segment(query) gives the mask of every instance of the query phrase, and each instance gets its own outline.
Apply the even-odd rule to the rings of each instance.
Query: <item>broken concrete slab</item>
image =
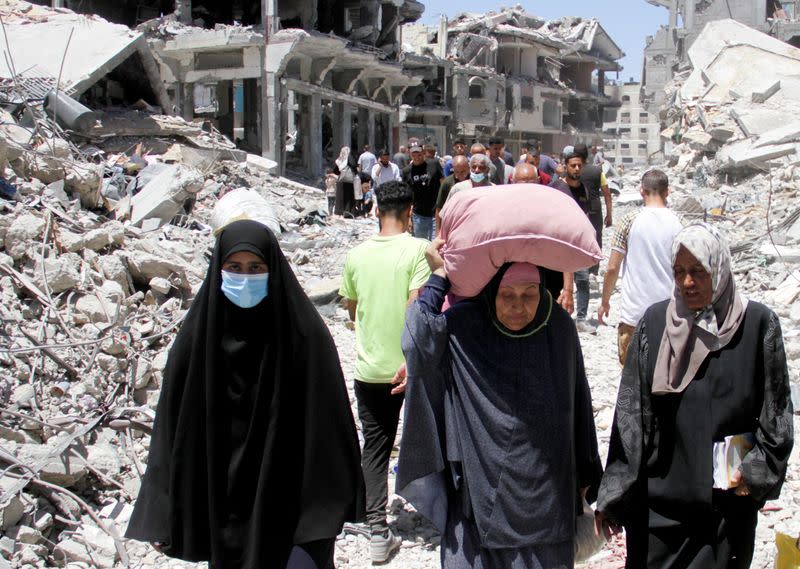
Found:
[[[23,258],[32,244],[40,240],[45,228],[45,221],[40,217],[30,214],[24,214],[16,218],[11,224],[5,234],[5,248],[7,253],[16,261]]]
[[[694,150],[703,152],[716,150],[717,146],[714,142],[712,135],[698,128],[693,128],[686,132],[682,138],[682,142],[688,144],[691,149]]]
[[[73,319],[76,324],[97,323],[105,323],[112,322],[118,311],[118,304],[100,294],[87,294],[79,298],[75,304],[75,310],[73,314]]]
[[[148,286],[152,279],[158,277],[165,279],[171,282],[175,279],[186,287],[190,286],[186,275],[192,270],[186,263],[173,257],[153,254],[143,251],[125,251],[124,256],[129,272],[135,283],[143,287]]]
[[[78,195],[82,206],[88,209],[93,209],[98,207],[101,202],[101,193],[103,181],[103,168],[101,165],[89,164],[71,164],[66,167],[65,188],[68,192]]]
[[[130,30],[127,26],[111,23],[93,14],[79,14],[66,10],[51,10],[44,8],[45,14],[37,18],[29,18],[23,11],[17,11],[14,16],[4,20],[7,41],[13,46],[14,67],[18,71],[25,70],[28,76],[50,78],[54,87],[56,78],[61,78],[60,89],[73,96],[80,95],[143,46],[145,41],[142,34]],[[0,78],[11,79],[15,76],[7,61],[0,61]],[[70,48],[65,58],[64,51],[70,37]]]
[[[316,282],[306,291],[309,298],[315,305],[325,305],[335,300],[338,296],[339,291],[341,287],[341,278],[334,278]]]
[[[17,446],[13,451],[17,459],[27,465],[33,465],[46,461],[44,467],[39,470],[39,475],[42,480],[68,488],[73,487],[87,475],[88,471],[84,460],[76,457],[69,448],[61,454],[54,454],[54,449],[48,445],[23,444]]]
[[[61,228],[58,234],[58,241],[68,252],[78,252],[87,249],[94,251],[100,251],[110,246],[123,246],[125,237],[123,223],[115,221],[105,223],[100,227],[83,234],[73,233]]]
[[[81,266],[81,259],[76,253],[68,253],[57,257],[44,259],[44,263],[38,258],[34,270],[35,284],[42,290],[49,290],[53,294],[57,294],[69,290],[73,290],[79,286],[81,279],[79,270]]]
[[[781,82],[782,81],[778,80],[773,83],[761,91],[754,91],[751,98],[752,102],[759,104],[766,102],[771,96],[778,92],[781,88]]]
[[[764,134],[768,132],[783,126],[790,120],[793,122],[798,118],[793,116],[787,117],[787,112],[765,108],[758,108],[750,106],[735,107],[730,110],[731,116],[747,138]]]
[[[17,480],[6,476],[0,476],[0,530],[5,532],[17,524],[21,520],[25,513],[25,506],[18,494],[9,495],[6,489],[16,485]]]
[[[159,226],[168,223],[181,209],[185,201],[203,189],[204,179],[202,172],[194,168],[178,165],[167,169],[155,177],[137,194],[131,200],[131,224],[140,226],[143,221],[150,219],[158,220]]]
[[[247,169],[252,173],[256,173],[261,172],[271,174],[275,174],[277,171],[278,164],[274,161],[258,155],[248,154],[246,160]]]
[[[754,143],[754,147],[760,147],[785,144],[786,143],[800,141],[800,120],[796,120],[790,123],[768,131],[759,136],[757,141]]]
[[[769,161],[794,154],[796,153],[797,147],[795,144],[787,144],[758,147],[754,146],[752,142],[748,141],[743,141],[740,143],[735,143],[722,149],[717,155],[724,168],[744,168],[763,169]]]

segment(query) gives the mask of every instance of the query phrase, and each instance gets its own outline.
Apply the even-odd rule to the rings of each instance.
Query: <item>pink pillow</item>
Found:
[[[454,295],[465,297],[475,296],[485,287],[502,265],[508,262],[527,262],[558,271],[571,272],[595,265],[602,257],[602,252],[596,241],[595,230],[585,214],[571,197],[558,190],[537,184],[516,184],[466,190],[458,193],[448,200],[441,212],[442,222],[442,237],[446,242],[442,252]]]

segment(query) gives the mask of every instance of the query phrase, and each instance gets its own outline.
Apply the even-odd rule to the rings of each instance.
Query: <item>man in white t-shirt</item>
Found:
[[[644,201],[644,207],[628,214],[618,222],[612,242],[612,251],[604,277],[602,298],[598,311],[598,320],[602,325],[609,312],[610,298],[622,268],[622,288],[618,334],[619,362],[624,365],[628,346],[640,319],[651,305],[670,297],[675,286],[671,264],[671,254],[673,239],[683,226],[677,215],[667,208],[667,199],[669,192],[669,181],[667,175],[659,170],[649,170],[642,178],[640,193]]]
[[[403,181],[399,167],[395,164],[389,161],[389,151],[384,149],[379,152],[378,157],[378,161],[373,167],[370,173],[374,184],[374,188],[377,188],[383,184],[390,181]]]
[[[359,171],[369,175],[377,161],[376,156],[370,151],[370,147],[367,145],[365,145],[362,153],[357,160]]]

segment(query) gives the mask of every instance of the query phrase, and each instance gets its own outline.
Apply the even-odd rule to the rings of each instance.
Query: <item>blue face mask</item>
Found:
[[[239,274],[222,270],[222,283],[221,290],[232,303],[242,308],[251,308],[259,304],[268,295],[268,283],[269,273],[253,274]]]
[[[470,178],[473,183],[482,183],[487,175],[485,173],[481,173],[471,172],[470,174]]]

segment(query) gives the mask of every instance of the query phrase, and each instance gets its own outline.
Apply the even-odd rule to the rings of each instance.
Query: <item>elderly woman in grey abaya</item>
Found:
[[[479,296],[459,302],[442,314],[441,309],[450,285],[437,249],[444,243],[437,239],[427,251],[433,274],[418,298],[409,309],[403,339],[408,375],[405,418],[397,481],[399,492],[442,531],[442,567],[449,569],[554,569],[574,566],[576,517],[582,512],[581,492],[591,498],[601,476],[590,393],[575,325],[567,313],[557,305],[541,283],[537,267],[520,262],[503,266]]]
[[[714,227],[699,223],[686,228],[675,237],[672,260],[676,287],[672,299],[651,306],[641,321],[630,346],[621,381],[607,463],[598,501],[599,517],[626,528],[629,568],[689,569],[742,568],[751,566],[758,511],[768,500],[779,497],[793,443],[792,410],[786,359],[778,317],[767,306],[741,298],[734,282],[728,243]],[[727,437],[742,435],[754,444],[723,488],[714,488],[714,453]]]

